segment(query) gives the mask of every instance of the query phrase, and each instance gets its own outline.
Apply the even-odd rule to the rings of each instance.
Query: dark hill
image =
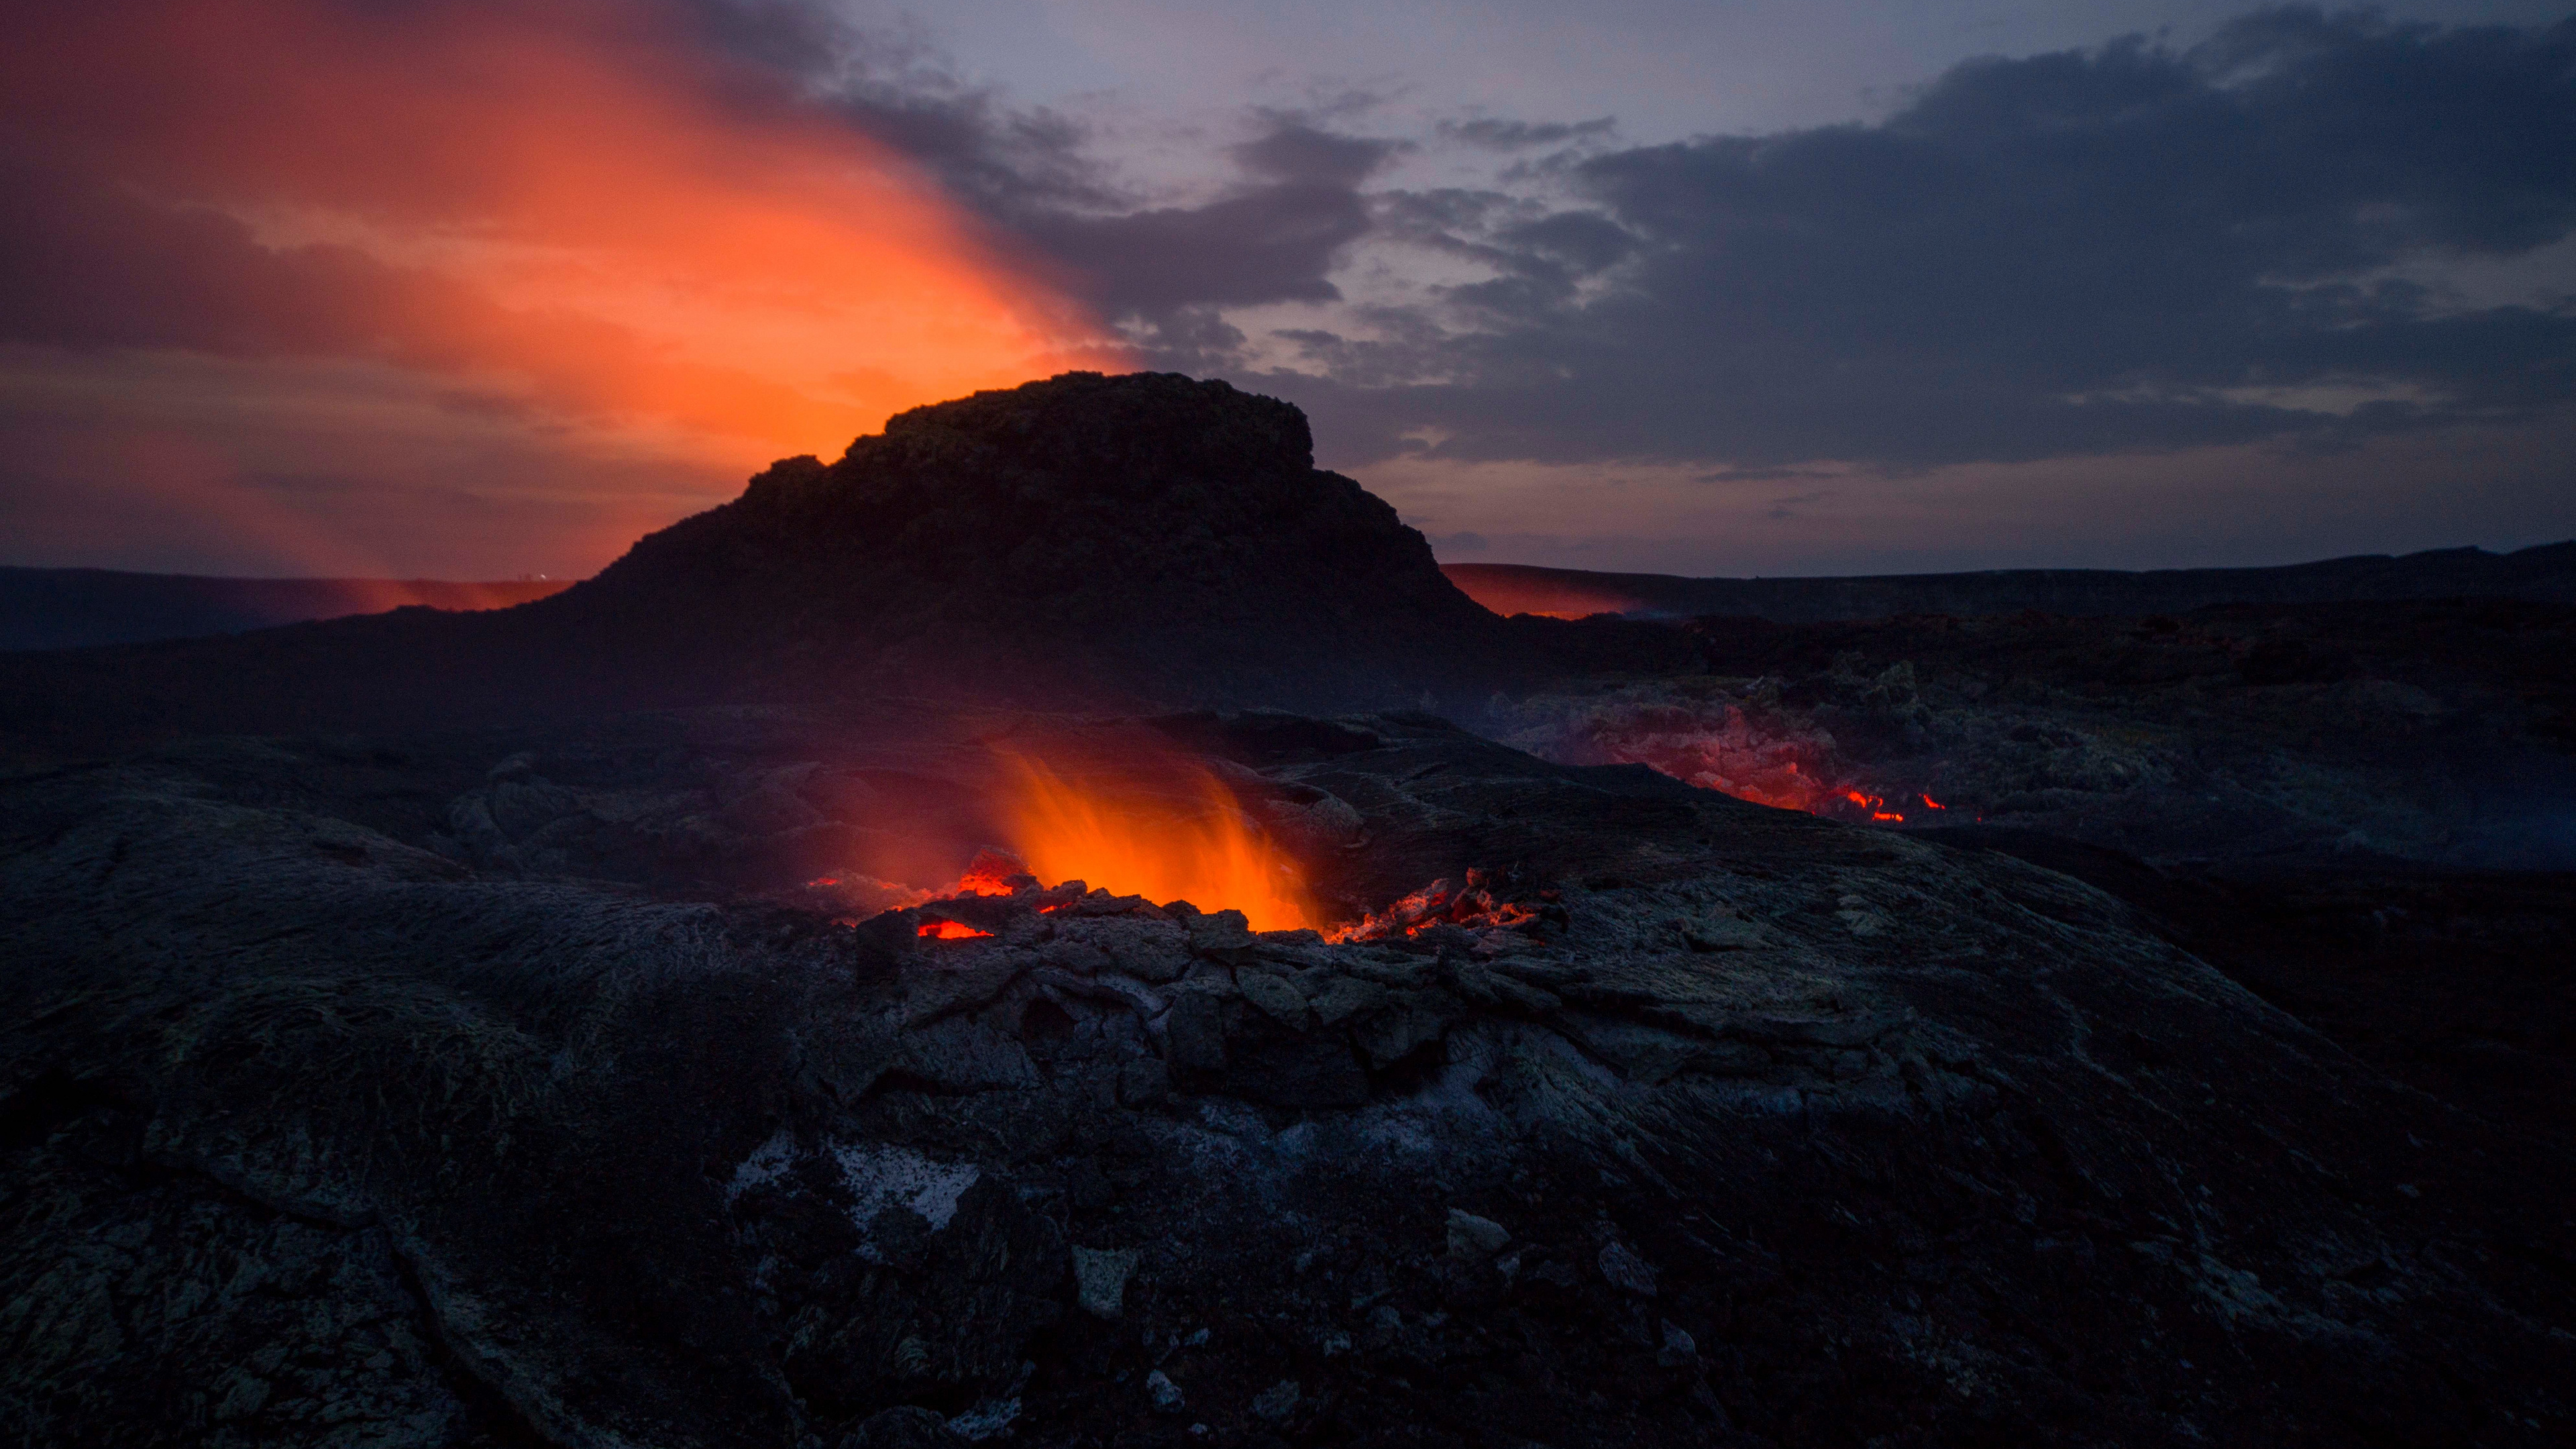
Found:
[[[1570,634],[1505,624],[1449,584],[1421,536],[1352,480],[1314,468],[1307,422],[1291,405],[1175,374],[1074,374],[903,413],[828,466],[809,456],[772,465],[735,501],[646,537],[600,576],[549,599],[482,615],[413,609],[226,638],[0,658],[0,728],[42,752],[84,752],[174,733],[410,729],[710,703],[789,702],[893,694],[1060,706],[1239,703],[1344,707],[1459,695],[1562,648]]]
[[[0,650],[59,649],[211,636],[377,612],[416,605],[445,610],[482,610],[506,607],[546,597],[571,586],[572,580],[457,581],[367,578],[240,578],[142,573],[105,569],[0,567]]]
[[[588,628],[666,619],[673,634],[656,648],[684,650],[727,691],[791,692],[811,670],[855,671],[871,678],[974,689],[964,670],[1008,670],[1053,690],[1098,684],[1155,696],[1380,695],[1443,648],[1486,652],[1500,636],[1491,617],[1444,578],[1423,538],[1353,480],[1313,468],[1309,427],[1293,405],[1176,374],[1074,375],[902,413],[827,468],[812,457],[785,460],[754,479],[741,499],[644,538],[618,563],[552,606],[552,615]]]

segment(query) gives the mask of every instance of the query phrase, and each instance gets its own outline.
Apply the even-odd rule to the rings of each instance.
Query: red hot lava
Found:
[[[1684,782],[1760,804],[1850,821],[1903,825],[1913,807],[1872,790],[1836,762],[1836,740],[1823,730],[1803,729],[1730,703],[1720,716],[1707,706],[1651,704],[1607,708],[1573,723],[1557,738],[1521,741],[1546,756],[1582,763],[1640,763]],[[1909,792],[1928,812],[1948,809],[1924,793]]]
[[[1336,942],[1363,942],[1415,936],[1436,925],[1452,925],[1470,930],[1507,929],[1531,930],[1539,925],[1548,907],[1510,898],[1509,892],[1497,895],[1497,881],[1487,872],[1470,868],[1464,885],[1445,878],[1410,894],[1355,923],[1327,932],[1327,939]],[[1555,901],[1555,891],[1536,892],[1542,904]]]
[[[994,933],[946,919],[925,919],[919,927],[916,934],[922,938],[943,940],[990,939]]]
[[[1204,762],[1145,746],[1121,751],[1111,759],[1086,758],[1082,766],[1007,749],[993,750],[980,824],[1001,847],[980,850],[961,876],[944,889],[924,890],[849,869],[808,883],[852,906],[881,912],[967,896],[1009,896],[1019,889],[1079,882],[1158,903],[1186,901],[1205,910],[1240,910],[1254,930],[1324,928],[1331,920],[1313,903],[1297,861],[1268,836]],[[919,931],[927,939],[967,940],[987,933],[935,919]]]

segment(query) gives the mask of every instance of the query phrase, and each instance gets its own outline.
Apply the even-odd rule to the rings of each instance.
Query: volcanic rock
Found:
[[[0,782],[0,909],[13,926],[0,1003],[0,1399],[31,1442],[899,1443],[972,1428],[1043,1446],[1153,1441],[1188,1404],[1226,1441],[1615,1444],[2563,1442],[2576,1363],[2564,1157],[2399,1086],[2185,952],[2112,896],[2017,860],[1753,806],[1632,768],[1555,766],[1419,716],[1194,715],[1150,726],[1287,791],[1329,793],[1362,818],[1365,840],[1316,868],[1328,897],[1382,906],[1445,879],[1551,908],[1519,925],[1328,942],[1313,932],[1194,932],[1157,904],[1040,890],[901,910],[858,928],[708,879],[679,820],[822,760],[883,785],[814,808],[862,814],[943,768],[937,739],[852,746],[853,714],[718,711],[561,731],[313,744],[219,741]],[[1114,1335],[1084,1312],[1075,1244],[1141,1244]],[[1511,1227],[1511,1272],[1453,1273],[1451,1209]],[[492,811],[519,864],[482,856],[446,825],[504,789],[531,791],[524,812]],[[913,927],[931,909],[977,915],[988,935],[926,940]],[[1176,979],[1121,969],[1147,940],[1186,953]],[[1124,1063],[1164,1064],[1161,1096],[1122,1093]]]
[[[1493,649],[1497,622],[1445,580],[1421,536],[1351,479],[1314,469],[1308,424],[1293,405],[1173,374],[1074,374],[899,414],[828,468],[811,458],[788,459],[755,478],[741,499],[650,536],[558,607],[567,619],[666,620],[680,648],[740,673],[727,684],[791,687],[814,670],[901,682],[913,691],[1066,699],[1098,696],[1104,683],[1158,698],[1374,697],[1443,673],[1442,660]]]

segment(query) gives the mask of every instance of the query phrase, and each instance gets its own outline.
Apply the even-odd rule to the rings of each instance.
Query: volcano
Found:
[[[1569,637],[1494,617],[1446,580],[1422,536],[1351,479],[1314,468],[1307,421],[1292,405],[1177,374],[1072,374],[901,413],[829,465],[809,456],[780,461],[756,476],[739,499],[645,537],[598,577],[537,603],[477,615],[414,609],[212,639],[9,659],[16,731],[65,748],[180,728],[263,732],[394,728],[567,717],[624,709],[900,695],[1054,706],[1245,704],[1348,707],[1470,696]]]
[[[1456,592],[1388,506],[1313,464],[1297,411],[1212,381],[1076,374],[903,414],[832,464],[794,458],[558,597],[486,615],[410,610],[233,638],[0,659],[20,762],[0,784],[0,1418],[29,1443],[796,1446],[1536,1446],[2557,1444],[2576,1426],[2576,1162],[2566,1130],[2565,962],[2576,876],[2411,871],[2437,832],[2374,802],[2375,856],[2332,811],[2429,738],[2477,760],[2561,759],[2576,689],[2561,646],[2494,674],[2458,664],[2459,641],[2576,639],[2576,610],[2534,601],[2138,621],[1918,619],[1806,626],[1494,618]],[[2170,811],[2164,849],[2232,839],[2294,890],[2113,849]],[[1839,818],[1761,803],[1794,778],[1852,807]],[[1486,737],[1438,715],[1518,680],[1541,686],[1487,705]]]
[[[1270,701],[1399,697],[1443,672],[1423,661],[1488,662],[1502,641],[1497,621],[1447,581],[1422,537],[1353,480],[1314,468],[1307,421],[1292,405],[1176,374],[1072,375],[902,413],[828,467],[810,457],[785,460],[755,478],[741,499],[645,538],[607,571],[529,618],[573,634],[640,642],[663,668],[677,662],[716,693],[783,695],[827,680],[1055,701],[1113,696]]]

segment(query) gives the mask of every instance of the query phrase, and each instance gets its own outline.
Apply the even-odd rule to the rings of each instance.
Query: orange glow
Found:
[[[280,319],[263,334],[214,346],[265,359],[339,356],[426,378],[464,416],[520,419],[533,436],[572,440],[593,456],[681,460],[731,483],[781,453],[832,453],[897,410],[1076,367],[1123,368],[1126,349],[906,158],[800,94],[789,77],[722,55],[671,0],[535,0],[504,6],[435,3],[356,6],[325,0],[143,0],[128,6],[41,6],[14,16],[0,55],[0,123],[145,203],[237,223],[281,265],[247,295],[214,301]],[[593,498],[622,538],[670,521],[669,503]]]
[[[1935,801],[1927,793],[1921,795],[1924,805],[1928,808],[1936,810],[1945,810],[1947,807]]]
[[[1728,704],[1718,716],[1699,710],[1662,706],[1603,713],[1583,723],[1569,744],[1573,758],[1585,763],[1640,763],[1686,783],[1762,805],[1853,821],[1905,823],[1905,813],[1889,808],[1885,797],[1867,792],[1836,764],[1836,745],[1829,734],[1785,728]],[[1923,795],[1929,809],[1945,808]]]
[[[1008,841],[1039,880],[1053,884],[1075,879],[1122,895],[1138,895],[1159,904],[1185,900],[1205,911],[1240,910],[1256,931],[1320,926],[1294,861],[1255,830],[1222,782],[1196,763],[1176,760],[1156,771],[1155,790],[1085,788],[1035,758],[1005,752],[1002,758]]]
[[[916,934],[922,938],[945,940],[983,939],[992,937],[992,932],[977,929],[957,922],[945,920],[930,920],[920,925]]]
[[[1561,619],[1577,619],[1603,613],[1624,613],[1644,610],[1649,606],[1642,600],[1601,585],[1564,576],[1563,571],[1516,565],[1444,564],[1441,569],[1451,582],[1478,604],[1498,615],[1528,614]]]
[[[1903,822],[1903,814],[1886,811],[1883,797],[1867,795],[1855,790],[1845,791],[1845,798],[1861,809],[1870,813],[1871,820],[1885,822]]]
[[[1396,936],[1415,937],[1434,926],[1449,925],[1473,931],[1531,928],[1541,917],[1527,904],[1496,897],[1477,871],[1470,871],[1466,885],[1445,878],[1410,894],[1354,923],[1327,932],[1328,939],[1337,942],[1382,941]]]
[[[1025,862],[1013,856],[987,850],[978,852],[965,873],[947,894],[991,897],[1012,895],[1011,877],[1028,873]]]

